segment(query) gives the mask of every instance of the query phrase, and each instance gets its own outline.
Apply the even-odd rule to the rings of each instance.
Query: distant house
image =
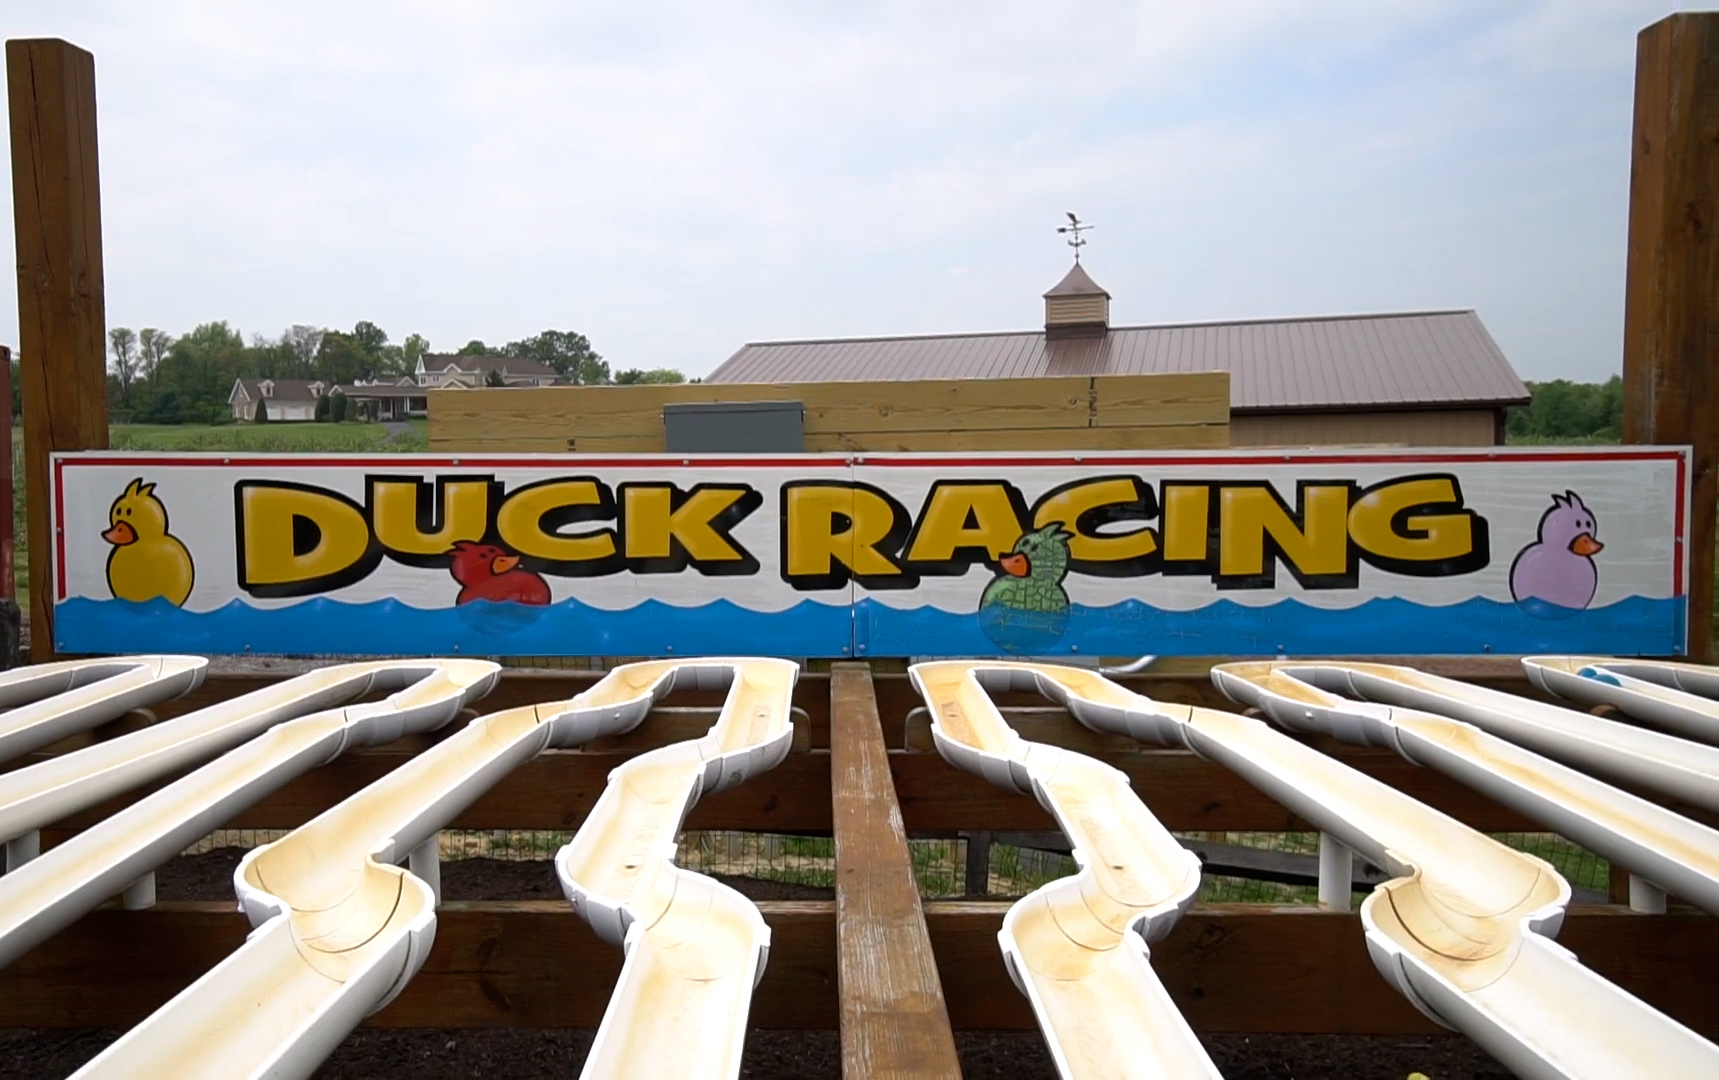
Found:
[[[255,421],[258,402],[264,403],[269,421],[313,421],[318,398],[334,394],[344,396],[351,404],[350,418],[385,421],[427,417],[427,401],[424,390],[438,388],[476,388],[486,386],[492,372],[498,374],[505,387],[555,386],[560,381],[553,370],[533,360],[485,355],[427,354],[419,358],[414,375],[345,384],[331,384],[322,380],[256,378],[236,380],[228,401],[234,421]]]
[[[419,358],[415,371],[417,385],[427,388],[473,388],[485,386],[491,372],[499,373],[503,386],[518,387],[551,386],[558,382],[554,370],[534,360],[489,355],[451,354],[425,354]]]
[[[249,379],[237,378],[228,399],[232,418],[238,421],[256,420],[259,403],[263,405],[269,421],[311,421],[315,419],[316,402],[329,391],[329,384],[320,380],[275,379],[267,378]]]
[[[379,380],[368,383],[355,383],[336,387],[334,391],[346,397],[351,404],[348,418],[378,421],[399,421],[427,416],[427,400],[422,388],[412,377],[402,376],[392,380]]]

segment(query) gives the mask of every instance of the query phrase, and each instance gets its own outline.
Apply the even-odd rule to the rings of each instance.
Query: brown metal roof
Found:
[[[1233,409],[1260,411],[1523,405],[1530,395],[1473,310],[1112,328],[1104,337],[1048,341],[1041,331],[745,344],[705,380],[714,383],[860,381],[1230,371]]]
[[[1080,263],[1076,262],[1060,282],[1044,294],[1045,298],[1064,296],[1088,296],[1101,295],[1109,297],[1108,293],[1091,278]]]

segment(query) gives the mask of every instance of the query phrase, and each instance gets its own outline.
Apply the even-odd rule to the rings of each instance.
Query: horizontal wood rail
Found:
[[[604,673],[588,671],[506,670],[492,693],[476,705],[475,712],[486,713],[529,704],[565,700],[595,685]],[[241,674],[212,672],[196,691],[153,708],[148,719],[168,719],[243,694],[328,664],[293,662],[289,668]],[[1233,710],[1240,708],[1214,687],[1204,667],[1167,673],[1149,673],[1113,677],[1116,683],[1155,700]],[[1519,664],[1507,658],[1417,658],[1411,662],[1420,670],[1540,700],[1552,700],[1529,684]],[[924,704],[904,673],[883,673],[873,670],[872,679],[885,744],[893,749],[910,745],[908,716]],[[808,714],[811,747],[828,749],[831,690],[829,673],[802,672],[795,690],[794,704]],[[723,702],[724,691],[677,691],[666,705],[716,708]],[[1050,703],[1036,694],[1019,692],[992,695],[1000,706],[1011,708],[1042,708]],[[1071,729],[1070,739],[1090,738],[1088,742],[1067,744],[1083,750],[1098,738],[1070,723],[1055,725]],[[651,740],[655,717],[637,734],[637,740]],[[89,735],[57,746],[65,750],[89,741]],[[97,739],[124,729],[116,728],[94,734]],[[600,745],[623,747],[622,741]],[[928,749],[929,740],[921,738],[920,745]],[[0,764],[1,771],[16,765]],[[1036,728],[1032,738],[1043,738]]]
[[[1104,752],[1094,756],[1126,772],[1144,801],[1169,829],[1181,831],[1312,831],[1312,827],[1229,771],[1184,751]],[[888,757],[906,831],[912,836],[936,836],[976,830],[1043,832],[1056,826],[1039,804],[955,770],[933,752],[891,751]],[[550,752],[518,768],[447,827],[455,829],[571,830],[577,827],[603,789],[609,772],[633,755],[631,751]],[[830,754],[824,750],[791,753],[781,765],[737,788],[704,797],[687,818],[686,829],[832,834]],[[304,776],[234,816],[228,828],[289,829],[299,825],[406,762],[409,753],[377,749],[349,754]],[[1547,829],[1468,788],[1384,751],[1333,750],[1332,756],[1484,832],[1543,832]],[[47,846],[100,820],[152,790],[143,789],[56,824],[42,835]],[[1719,827],[1719,816],[1687,806],[1671,807],[1688,816]]]
[[[1382,980],[1369,960],[1357,914],[1248,905],[1195,906],[1153,951],[1154,966],[1195,1029],[1206,1032],[1322,1032],[1364,1034],[1418,1034],[1438,1031]],[[619,971],[621,953],[600,941],[562,901],[450,902],[440,909],[434,947],[424,970],[370,1025],[389,1027],[589,1027],[597,1024]],[[240,945],[250,926],[230,903],[164,903],[142,911],[99,909],[0,973],[0,1027],[115,1028],[135,1023]],[[1616,907],[1573,907],[1558,938],[1592,969],[1707,1037],[1719,1036],[1719,995],[1704,993],[1719,946],[1719,921],[1704,915],[1632,915]],[[839,1013],[835,903],[827,902],[759,902],[774,937],[770,960],[752,1006],[753,1027],[836,1029]],[[1007,902],[930,902],[924,910],[952,1024],[958,1030],[1031,1030],[1032,1012],[1004,972],[995,939]]]
[[[1171,830],[1300,831],[1312,828],[1234,773],[1186,752],[1159,750],[1092,733],[1033,693],[997,695],[1023,736],[1088,753],[1125,771],[1146,803]],[[614,767],[641,750],[701,734],[722,697],[721,691],[677,693],[635,732],[576,752],[550,752],[513,772],[449,826],[462,829],[568,830],[581,823]],[[909,720],[921,702],[903,675],[872,675],[879,720],[904,825],[910,835],[935,836],[967,831],[1043,832],[1056,826],[1037,802],[1011,794],[951,767],[930,749],[923,720]],[[806,674],[796,688],[797,749],[776,769],[730,791],[708,796],[695,807],[686,824],[691,829],[824,834],[832,831],[830,741],[831,684],[829,675]],[[351,753],[298,779],[235,816],[228,827],[282,829],[296,826],[394,769],[427,743],[408,738],[382,748]],[[1330,755],[1485,832],[1544,831],[1526,818],[1431,770],[1421,769],[1389,751],[1360,749],[1314,740]],[[594,673],[509,673],[477,709],[484,712],[571,697],[595,682]],[[134,724],[163,719],[260,687],[282,675],[211,676],[197,692],[94,734],[108,737]],[[1235,708],[1202,674],[1128,676],[1117,681],[1158,700]],[[1509,661],[1449,661],[1422,665],[1424,669],[1536,697]],[[46,844],[99,820],[147,793],[147,787],[67,820],[43,834]],[[82,745],[80,738],[0,766],[14,768]],[[1686,815],[1719,827],[1717,815],[1676,805]]]

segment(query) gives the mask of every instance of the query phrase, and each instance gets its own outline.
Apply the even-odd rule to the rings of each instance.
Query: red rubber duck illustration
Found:
[[[453,557],[449,568],[453,577],[462,587],[456,598],[456,606],[479,600],[545,606],[551,602],[551,591],[544,579],[535,572],[520,566],[520,557],[498,546],[458,540],[448,554]]]

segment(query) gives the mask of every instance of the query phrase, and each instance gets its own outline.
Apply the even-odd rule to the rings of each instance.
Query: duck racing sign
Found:
[[[96,451],[53,459],[55,642],[61,652],[545,655],[1026,656],[1463,654],[1557,652],[1674,656],[1685,649],[1689,452],[1674,447],[1601,449],[747,457],[166,455]]]

